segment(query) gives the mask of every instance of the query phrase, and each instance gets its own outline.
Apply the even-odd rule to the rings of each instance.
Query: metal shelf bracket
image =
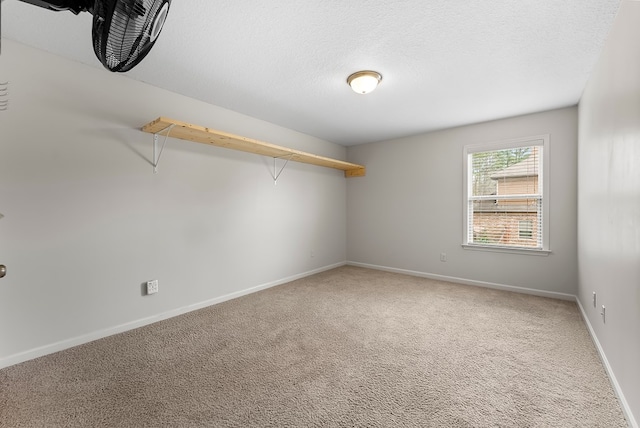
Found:
[[[274,181],[274,185],[277,185],[277,180],[283,171],[286,166],[293,156],[293,153],[289,155],[281,158],[286,158],[285,162],[282,166],[278,172],[277,170],[276,163],[277,157],[273,157],[274,164],[272,177]]]
[[[158,132],[153,134],[153,160],[154,174],[157,174],[157,168],[168,137],[171,130],[176,124],[172,124]],[[165,132],[166,131],[162,145],[159,151],[157,147],[158,143],[158,136]]]

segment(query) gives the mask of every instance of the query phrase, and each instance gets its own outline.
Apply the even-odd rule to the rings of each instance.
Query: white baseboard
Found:
[[[603,364],[620,403],[625,417],[631,428],[640,428],[623,393],[614,373],[612,368],[609,363],[605,353],[586,314],[586,313],[578,297],[576,296],[575,300],[579,308],[585,323]]]
[[[431,279],[481,287],[502,290],[558,299],[563,300],[573,301],[577,298],[574,295],[570,294],[534,289],[522,287],[500,284],[441,275],[434,274],[423,272],[394,268],[383,266],[347,261],[347,265],[367,268],[390,272],[403,274]]]
[[[128,331],[183,314],[230,300],[249,294],[286,283],[345,265],[347,262],[341,262],[291,276],[243,290],[158,314],[150,317],[136,320],[79,336],[50,344],[12,355],[0,359],[0,369],[87,343],[116,334]]]

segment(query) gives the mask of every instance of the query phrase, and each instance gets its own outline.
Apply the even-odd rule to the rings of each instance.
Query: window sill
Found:
[[[552,252],[549,250],[540,249],[518,248],[496,246],[492,246],[472,244],[462,244],[463,249],[469,250],[480,251],[497,252],[504,253],[521,254],[539,256],[548,256]]]

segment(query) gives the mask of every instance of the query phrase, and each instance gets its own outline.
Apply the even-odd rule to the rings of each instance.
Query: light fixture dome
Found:
[[[347,82],[356,93],[362,94],[366,94],[371,92],[376,89],[376,88],[382,79],[382,76],[378,72],[367,70],[363,71],[359,71],[352,74],[347,78]]]

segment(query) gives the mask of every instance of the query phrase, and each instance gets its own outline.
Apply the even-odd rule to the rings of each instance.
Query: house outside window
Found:
[[[533,223],[535,223],[531,220],[521,220],[518,227],[519,229],[518,235],[520,239],[532,239],[534,238],[533,229]]]
[[[548,135],[499,142],[466,146],[464,150],[464,240],[463,244],[465,248],[548,253],[549,246],[548,241]]]

